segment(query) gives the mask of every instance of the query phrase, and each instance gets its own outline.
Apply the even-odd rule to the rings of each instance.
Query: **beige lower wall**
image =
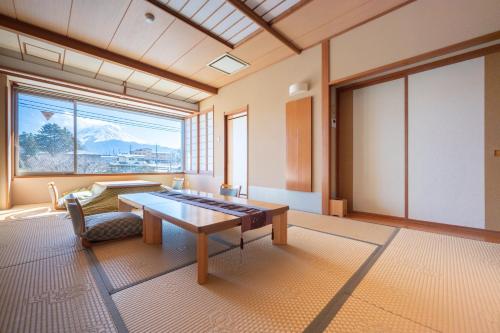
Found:
[[[500,52],[485,56],[485,200],[485,210],[486,228],[492,230],[500,231],[500,156],[494,157],[494,150],[500,150]]]
[[[160,182],[165,185],[171,185],[173,177],[183,177],[182,174],[161,174],[157,175],[123,175],[89,176],[47,177],[16,177],[12,182],[12,205],[19,205],[50,202],[49,192],[46,184],[51,181],[55,182],[60,194],[79,188],[90,186],[97,181],[104,181],[139,180],[155,181]]]
[[[217,191],[224,178],[224,114],[248,105],[249,139],[249,194],[252,198],[252,187],[266,188],[284,190],[286,185],[285,174],[286,167],[285,130],[285,105],[287,101],[309,96],[313,96],[313,192],[321,192],[321,46],[316,46],[256,73],[220,89],[219,94],[201,102],[201,109],[214,106],[215,110],[214,125],[214,176],[200,175],[192,175],[188,177],[191,188],[209,191]],[[307,82],[309,86],[309,92],[292,97],[288,97],[288,86],[298,82]],[[286,195],[302,195],[302,193],[287,191]]]

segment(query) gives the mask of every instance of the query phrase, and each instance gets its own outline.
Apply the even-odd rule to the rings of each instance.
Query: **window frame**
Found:
[[[108,177],[130,175],[159,175],[180,174],[184,174],[184,163],[182,170],[177,172],[141,172],[119,173],[78,173],[77,154],[77,149],[75,149],[77,144],[77,108],[78,98],[62,97],[48,93],[40,92],[24,91],[13,84],[10,89],[11,95],[11,131],[12,135],[11,146],[11,162],[12,178],[32,178],[55,177]],[[61,100],[70,101],[73,105],[73,138],[74,142],[73,157],[73,172],[21,172],[18,170],[19,152],[19,115],[18,94],[23,93]],[[181,123],[181,147],[184,147],[184,125],[182,117],[170,116],[165,115],[165,118],[177,120]],[[118,110],[124,110],[124,112],[141,112],[137,110],[127,110],[122,107],[113,107]],[[98,105],[102,104],[86,101],[85,103]],[[181,149],[183,162],[185,157],[183,148]],[[152,112],[145,110],[144,113],[148,114],[152,114]],[[155,113],[155,116],[162,116],[162,115]]]
[[[215,118],[215,113],[214,106],[209,108],[201,111],[197,114],[186,117],[184,124],[185,125],[187,121],[191,121],[192,118],[196,118],[197,133],[196,140],[196,145],[197,155],[195,164],[196,164],[195,168],[189,169],[188,171],[186,167],[188,162],[186,159],[186,144],[184,144],[184,173],[189,174],[214,175],[214,140],[215,132],[214,128]],[[200,119],[201,115],[205,117],[205,144],[204,142],[205,150],[205,169],[200,168],[200,163]],[[212,151],[211,164],[212,168],[213,169],[209,170],[209,162],[208,147],[209,139],[212,143]],[[190,160],[192,161],[193,138],[192,133],[192,128],[190,128]],[[208,115],[211,111],[212,117],[210,124],[208,120]],[[209,124],[211,125],[212,131],[211,135],[209,135]]]

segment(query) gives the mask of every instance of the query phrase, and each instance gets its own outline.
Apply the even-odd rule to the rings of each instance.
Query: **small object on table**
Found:
[[[241,186],[233,186],[229,184],[222,184],[220,187],[219,194],[221,195],[228,196],[239,197],[240,195],[241,190]]]
[[[173,178],[172,185],[172,189],[175,190],[182,190],[184,187],[184,178]]]

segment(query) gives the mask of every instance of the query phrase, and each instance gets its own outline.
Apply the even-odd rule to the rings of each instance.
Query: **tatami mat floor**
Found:
[[[0,332],[105,332],[222,331],[226,332],[283,331],[382,332],[500,332],[500,244],[496,244],[380,225],[295,211],[289,211],[289,245],[285,247],[272,247],[268,229],[244,238],[248,242],[243,252],[237,248],[239,230],[232,230],[212,239],[213,245],[209,268],[210,276],[208,285],[200,286],[195,283],[195,264],[191,264],[193,246],[188,235],[178,235],[177,240],[184,240],[185,244],[173,242],[170,249],[157,248],[146,253],[140,238],[98,246],[91,252],[81,248],[64,213],[52,213],[43,204],[0,212]],[[171,267],[176,261],[168,251],[185,252],[186,256]]]

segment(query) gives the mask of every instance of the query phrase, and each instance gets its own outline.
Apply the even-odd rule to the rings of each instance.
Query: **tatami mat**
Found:
[[[132,332],[278,332],[302,331],[367,259],[376,248],[374,245],[297,227],[290,227],[288,233],[288,246],[273,246],[269,236],[247,244],[243,252],[236,248],[209,258],[209,279],[206,285],[198,285],[196,281],[196,264],[191,265],[116,293],[112,296],[127,327]]]
[[[0,332],[112,332],[116,329],[91,275],[89,263],[84,252],[82,251],[0,269]]]
[[[105,273],[110,285],[106,287],[111,291],[122,288],[155,276],[192,263],[196,261],[196,236],[192,233],[186,231],[172,224],[163,222],[163,246],[145,244],[140,237],[105,243],[96,245],[91,248],[99,264],[101,272]],[[208,246],[209,254],[213,254],[229,248],[228,246],[209,239]]]
[[[0,222],[0,268],[32,261],[81,250],[81,246],[78,239],[74,234],[70,220],[65,218],[65,214],[59,214],[50,216],[28,219],[8,221],[4,221]]]
[[[240,226],[233,228],[216,233],[210,235],[209,238],[225,243],[231,246],[240,246],[241,228]],[[250,242],[261,237],[271,234],[272,230],[272,225],[268,225],[258,229],[247,231],[243,234],[243,239],[245,243]]]
[[[288,211],[288,223],[325,232],[336,234],[342,236],[382,245],[389,239],[395,228],[388,226],[381,225],[357,221],[350,219],[316,214],[293,210]]]
[[[350,297],[337,314],[334,321],[328,326],[325,332],[338,333],[399,333],[403,332],[408,333],[433,333],[440,332],[424,326],[384,310],[354,297]]]
[[[402,229],[359,285],[352,295],[362,302],[399,317],[440,332],[500,332],[500,244],[490,243],[424,232]],[[351,301],[351,306],[345,306],[331,324],[331,328],[359,325],[359,310]],[[384,313],[380,315],[379,325],[389,325],[384,322],[388,315]],[[398,331],[404,331],[402,326]]]

